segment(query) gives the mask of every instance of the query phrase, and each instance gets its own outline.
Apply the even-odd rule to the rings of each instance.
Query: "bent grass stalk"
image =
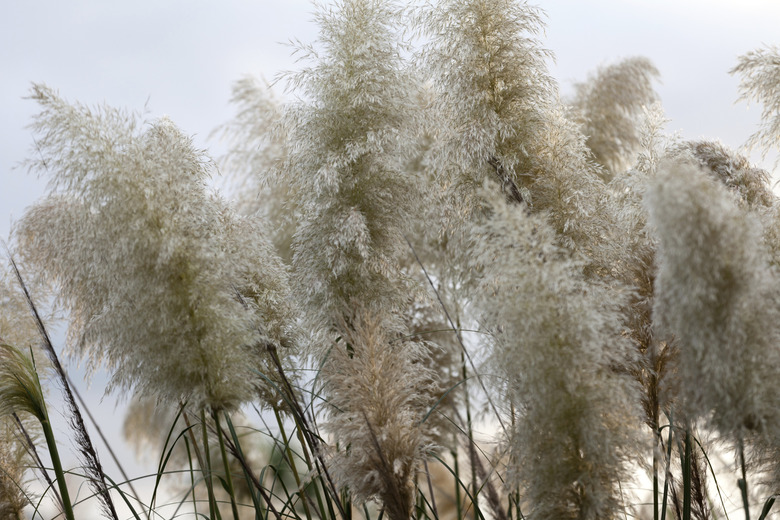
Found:
[[[243,453],[240,446],[238,437],[229,415],[225,412],[225,420],[233,442],[237,459],[241,462],[245,480],[246,480],[255,511],[256,518],[260,518],[260,515],[266,512],[265,516],[267,519],[267,508],[262,507],[258,500],[258,494],[254,489],[254,482],[248,470],[243,463]]]
[[[704,457],[706,462],[714,481],[716,490],[717,491],[723,513],[726,520],[730,520],[721,489],[721,487],[718,483],[717,475],[708,455],[704,447],[699,440],[700,439],[694,437],[694,440],[702,453]],[[774,501],[774,498],[770,497],[769,501],[770,500]],[[771,508],[771,503],[769,507]]]
[[[271,494],[262,484],[264,480],[264,469],[259,477],[254,474],[246,459],[243,452],[233,425],[228,416],[225,417],[231,433],[232,443],[228,444],[228,448],[242,466],[245,476],[252,484],[263,499],[266,505],[265,516],[267,517],[269,512],[274,514],[276,520],[282,520],[282,514],[274,507]],[[257,515],[261,511],[257,509]]]
[[[186,435],[183,439],[184,440],[187,453],[188,466],[191,485],[191,489],[195,490],[194,489],[196,485],[194,469],[192,462],[192,455],[190,447],[190,443],[189,439]],[[198,516],[197,501],[193,492],[193,508],[196,519]]]

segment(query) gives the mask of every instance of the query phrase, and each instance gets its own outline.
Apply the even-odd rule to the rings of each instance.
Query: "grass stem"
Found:
[[[212,411],[212,416],[216,428],[216,432],[219,442],[220,452],[222,457],[225,474],[225,483],[230,499],[234,520],[239,520],[240,516],[238,510],[235,498],[235,492],[233,484],[232,474],[225,446],[221,424],[219,417],[216,411]]]
[[[41,422],[42,428],[49,452],[53,467],[62,502],[63,512],[67,520],[75,520],[72,504],[66,483],[65,476],[62,466],[56,441],[54,437],[53,430],[46,411],[44,409],[45,416]]]

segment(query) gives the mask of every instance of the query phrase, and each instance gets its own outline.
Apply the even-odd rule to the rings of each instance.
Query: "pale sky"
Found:
[[[8,237],[11,219],[19,219],[26,207],[43,194],[43,182],[14,167],[29,155],[33,140],[26,127],[37,108],[25,97],[32,82],[43,82],[56,89],[67,99],[93,105],[103,102],[139,111],[148,105],[150,117],[169,115],[184,132],[195,136],[197,146],[223,150],[207,137],[215,127],[229,119],[232,113],[228,100],[232,83],[245,74],[262,74],[269,79],[296,66],[289,47],[281,44],[294,37],[309,43],[317,33],[311,22],[313,9],[308,0],[224,0],[216,3],[199,0],[136,0],[132,2],[38,0],[27,2],[4,1],[0,9],[0,133],[0,238]],[[727,73],[736,64],[737,56],[765,44],[780,44],[780,2],[774,0],[550,0],[536,3],[547,12],[548,29],[542,40],[558,59],[549,67],[565,94],[594,67],[631,55],[647,55],[661,72],[662,83],[656,86],[671,122],[668,130],[679,130],[687,138],[719,138],[730,147],[739,147],[756,128],[761,108],[736,104],[738,80]],[[115,419],[106,419],[105,430],[113,439],[119,438],[122,416],[118,412]],[[95,412],[103,418],[113,415],[113,400],[109,397]],[[91,403],[97,403],[103,392],[97,380],[89,393]],[[763,164],[771,166],[778,153],[774,151]]]
[[[269,79],[296,66],[286,42],[295,37],[307,43],[317,34],[311,22],[313,9],[308,0],[227,0],[222,2],[141,0],[124,2],[38,0],[34,2],[5,2],[0,11],[0,68],[3,72],[0,93],[0,237],[7,237],[11,218],[18,219],[26,206],[42,194],[42,183],[15,166],[29,154],[32,138],[26,127],[37,107],[23,98],[34,80],[54,87],[67,99],[94,105],[103,102],[136,110],[150,109],[150,117],[167,114],[187,133],[195,135],[196,144],[221,152],[218,143],[206,140],[211,130],[232,116],[228,101],[231,83],[245,74],[262,74]],[[680,129],[685,137],[716,137],[733,147],[739,147],[755,129],[760,108],[737,104],[737,80],[726,72],[735,65],[737,56],[765,44],[779,44],[780,3],[775,0],[551,0],[536,3],[548,13],[545,46],[557,55],[550,67],[565,94],[594,67],[628,56],[647,55],[662,73],[662,83],[657,86],[674,131]]]

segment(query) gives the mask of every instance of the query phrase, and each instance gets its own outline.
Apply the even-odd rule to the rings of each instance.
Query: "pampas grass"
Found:
[[[581,84],[570,108],[547,70],[543,13],[525,2],[510,0],[445,0],[408,6],[392,0],[342,0],[315,8],[320,32],[315,42],[294,44],[304,65],[283,77],[294,100],[274,96],[260,80],[243,79],[234,87],[235,120],[221,127],[232,148],[219,166],[168,118],[146,121],[126,110],[69,102],[48,86],[33,84],[35,146],[28,167],[51,180],[48,196],[29,209],[14,230],[9,270],[0,283],[0,516],[43,516],[41,503],[55,502],[69,520],[82,500],[107,517],[322,520],[507,520],[719,518],[731,514],[729,498],[736,497],[745,516],[771,514],[780,477],[780,402],[774,383],[780,370],[777,267],[780,263],[780,215],[767,173],[716,141],[685,142],[664,133],[665,118],[651,85],[658,71],[642,57],[598,70]],[[110,370],[108,391],[134,391],[125,430],[157,463],[152,475],[114,479],[101,464],[73,394],[61,357],[63,349],[92,369]],[[766,125],[754,142],[770,145],[775,140],[773,51],[758,51],[739,60],[744,96],[766,104]],[[49,417],[50,394],[62,390],[71,438],[80,456],[77,468],[64,468]],[[57,345],[46,326],[59,310],[69,324],[66,345]],[[241,194],[219,194],[208,182],[223,167]],[[75,494],[77,475],[89,482],[92,495]],[[46,485],[29,485],[37,473]]]

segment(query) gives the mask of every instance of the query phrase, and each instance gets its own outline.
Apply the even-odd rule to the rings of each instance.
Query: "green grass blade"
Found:
[[[766,501],[762,509],[762,511],[758,519],[759,520],[765,520],[771,509],[776,499],[776,495],[771,495]]]

